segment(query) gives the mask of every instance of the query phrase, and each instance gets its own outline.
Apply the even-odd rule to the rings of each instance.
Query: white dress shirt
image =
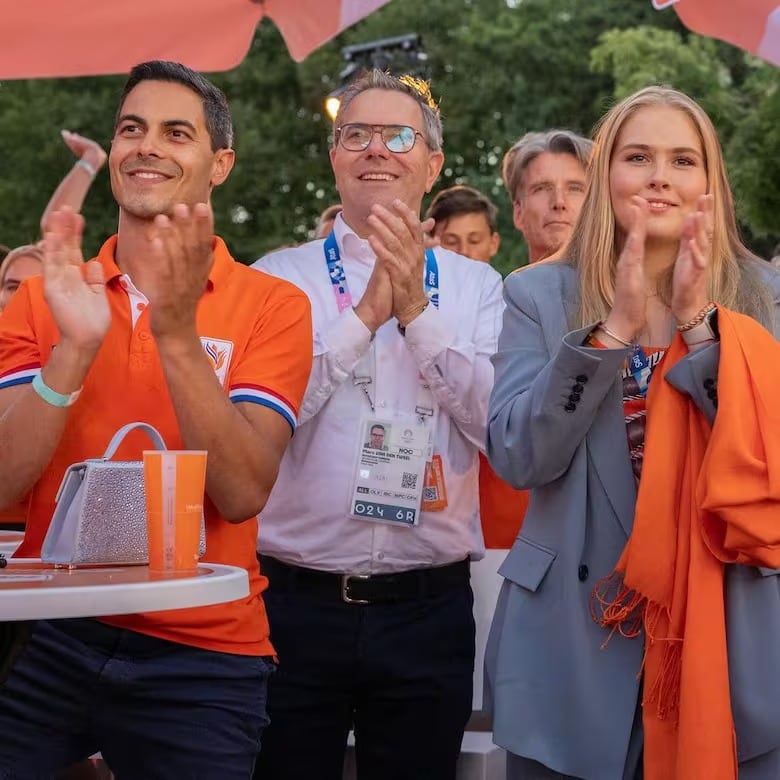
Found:
[[[259,259],[252,267],[288,280],[306,292],[311,301],[314,332],[314,359],[311,377],[300,413],[297,430],[283,459],[275,486],[260,516],[258,550],[288,563],[326,571],[349,573],[384,573],[440,565],[485,554],[478,514],[478,450],[484,449],[488,401],[494,378],[490,356],[495,352],[503,314],[502,279],[492,267],[440,248],[435,249],[439,275],[439,308],[429,305],[400,335],[394,318],[379,328],[373,341],[373,381],[368,387],[379,418],[386,412],[414,412],[421,372],[430,386],[438,408],[433,440],[435,453],[442,457],[448,504],[442,512],[422,512],[418,527],[402,527],[348,517],[357,454],[363,443],[360,419],[371,414],[370,404],[360,387],[353,383],[353,368],[372,347],[371,333],[350,307],[339,313],[324,254],[322,239],[294,248],[284,249]],[[368,243],[357,236],[338,215],[334,229],[353,305],[363,296],[376,258]]]

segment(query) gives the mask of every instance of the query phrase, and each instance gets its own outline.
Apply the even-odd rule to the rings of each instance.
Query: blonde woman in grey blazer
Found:
[[[739,241],[727,178],[715,131],[703,110],[685,95],[669,89],[647,88],[625,99],[606,115],[598,130],[583,207],[570,243],[557,260],[544,261],[510,276],[505,283],[506,313],[495,364],[495,383],[490,405],[487,452],[496,474],[517,488],[531,488],[531,500],[522,530],[500,570],[505,579],[496,610],[486,655],[486,679],[493,710],[495,742],[508,751],[508,780],[579,778],[586,780],[635,780],[642,777],[641,670],[644,638],[611,636],[592,619],[594,585],[612,573],[632,529],[642,452],[631,457],[624,411],[623,368],[636,343],[649,352],[669,345],[676,326],[689,323],[712,301],[748,314],[772,330],[780,299],[780,279],[768,264],[755,258]],[[777,572],[733,565],[726,567],[727,638],[732,709],[738,742],[741,780],[780,779],[780,594]],[[740,410],[716,409],[719,347],[715,312],[683,334],[690,352],[665,376],[672,385],[690,397],[708,419]]]

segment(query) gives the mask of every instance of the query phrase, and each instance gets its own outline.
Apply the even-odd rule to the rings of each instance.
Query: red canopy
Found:
[[[203,72],[223,71],[237,66],[247,54],[257,25],[264,16],[271,18],[280,30],[294,59],[300,61],[320,45],[390,0],[158,0],[66,0],[0,0],[0,18],[2,22],[2,43],[0,47],[0,79],[77,76],[124,73],[137,63],[154,59],[176,60]]]
[[[292,57],[299,61],[320,45],[390,0],[133,0],[129,2],[109,0],[0,0],[3,37],[0,47],[0,79],[94,75],[127,72],[134,64],[151,59],[178,60],[197,70],[208,72],[228,70],[240,64],[249,48],[257,25],[266,14],[280,29]],[[673,6],[684,24],[695,32],[727,41],[780,66],[780,7],[777,0],[651,0],[658,10]]]
[[[683,23],[695,32],[722,40],[742,48],[767,60],[776,65],[780,65],[780,3],[776,0],[653,0],[654,7],[661,9],[673,6]]]

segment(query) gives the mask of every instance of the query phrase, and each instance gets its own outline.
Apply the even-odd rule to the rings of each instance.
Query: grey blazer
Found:
[[[591,327],[571,330],[577,306],[577,272],[569,266],[554,263],[535,266],[507,278],[505,288],[506,312],[495,365],[495,383],[490,403],[487,454],[497,474],[515,487],[533,490],[523,528],[499,571],[504,578],[486,651],[486,693],[493,710],[495,742],[514,754],[537,760],[553,770],[587,780],[621,780],[639,693],[638,677],[643,653],[642,638],[611,637],[591,619],[591,592],[598,581],[612,572],[631,530],[636,497],[625,428],[619,370],[629,350],[599,350],[581,346]],[[768,752],[780,746],[780,594],[778,573],[729,565],[727,575],[728,637],[733,706],[741,760]],[[720,345],[715,344],[685,357],[667,376],[669,381],[692,398],[712,422],[716,411],[711,385],[716,380]],[[766,632],[766,613],[774,618],[772,642],[756,639],[756,627]],[[767,269],[767,279],[780,301],[780,277]],[[762,616],[757,615],[753,603],[761,604]]]

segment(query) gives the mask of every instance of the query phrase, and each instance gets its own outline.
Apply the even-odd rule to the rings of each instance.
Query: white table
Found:
[[[36,559],[10,559],[7,567],[0,570],[0,621],[68,618],[115,615],[203,606],[244,598],[250,593],[247,571],[238,567],[202,562],[193,572],[152,573],[147,566],[99,567],[71,569],[55,568]]]
[[[7,557],[11,556],[22,542],[24,535],[23,531],[16,531],[0,530],[0,552]]]

